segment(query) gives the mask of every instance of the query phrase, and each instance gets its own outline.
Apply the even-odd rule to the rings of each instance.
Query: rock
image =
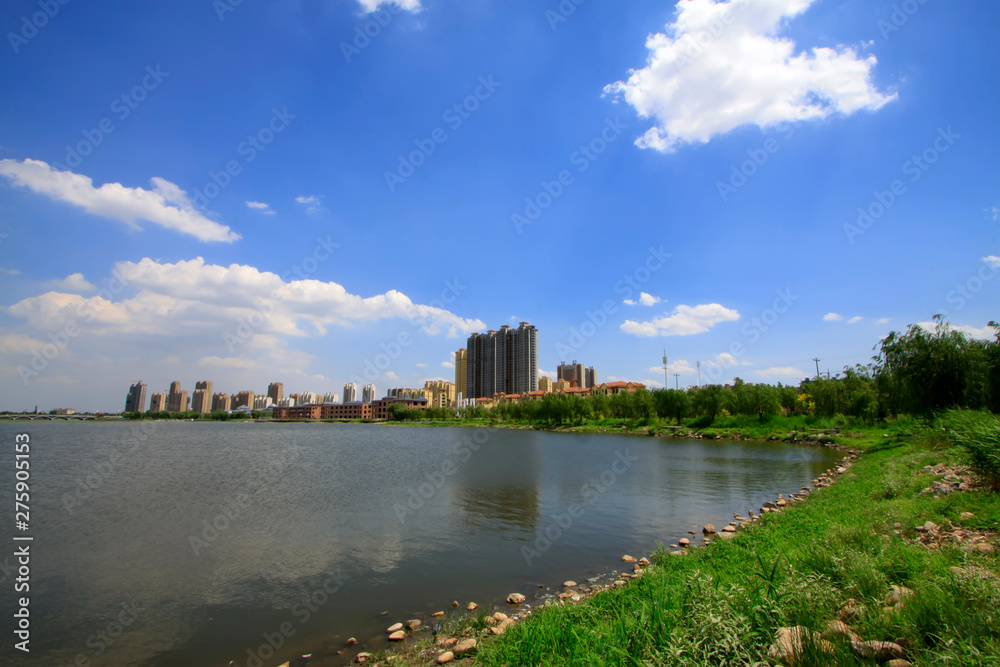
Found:
[[[625,555],[621,556],[621,561],[625,563],[636,563],[637,559],[630,555]]]
[[[460,603],[457,601],[453,601],[452,605],[455,609],[456,608],[460,606]]]
[[[865,607],[852,598],[846,601],[841,607],[838,614],[839,620],[849,624],[854,622],[861,618],[865,612]]]
[[[577,582],[572,580],[568,580],[563,583],[563,586],[567,588],[573,588],[577,586]]]
[[[974,566],[967,566],[966,568],[954,567],[949,567],[949,572],[957,576],[970,576],[984,580],[996,580],[1000,579],[997,575],[985,569]]]
[[[702,532],[706,535],[716,534],[715,526],[712,524],[708,524],[704,526]]]
[[[526,597],[519,593],[513,593],[507,596],[508,603],[512,605],[519,605],[525,603]]]
[[[414,619],[406,621],[406,626],[408,630],[412,631],[416,631],[422,624],[420,620]]]
[[[853,632],[850,626],[839,620],[833,620],[827,623],[827,627],[822,636],[828,639],[834,639],[841,638],[850,641],[860,641],[860,637]]]
[[[393,632],[389,635],[389,641],[402,641],[406,639],[406,632],[402,630],[397,631]]]
[[[458,639],[454,637],[443,637],[436,642],[436,645],[443,648],[449,649],[455,646],[458,641]]]
[[[886,663],[885,663],[884,667],[913,667],[912,663],[904,659],[893,659]]]
[[[733,533],[737,532],[737,528],[731,525],[726,526],[722,528],[722,533]]]
[[[362,652],[357,655],[357,661],[360,663],[364,663],[371,657],[371,653]]]
[[[763,503],[762,508],[767,509],[777,509],[778,505],[773,502],[769,501]]]
[[[981,542],[976,544],[972,548],[972,550],[984,554],[990,555],[995,553],[995,547],[991,544],[987,542]]]
[[[493,620],[497,622],[503,622],[509,618],[505,613],[497,612],[492,615]]]
[[[441,617],[445,616],[445,612],[443,611],[438,611],[440,612],[436,612],[432,613],[432,617],[438,618]]]
[[[355,637],[350,637],[352,638],[347,639],[346,644],[347,645],[356,645],[357,641]]]
[[[682,556],[686,553],[682,550],[677,550],[675,551],[670,552],[670,555],[675,556]]]
[[[935,532],[939,529],[938,525],[931,521],[927,521],[923,526],[924,532]]]
[[[681,538],[683,539],[679,540],[679,545],[682,547],[688,547],[690,544],[690,540],[687,538]]]
[[[502,621],[494,627],[490,628],[490,632],[495,635],[500,635],[505,633],[514,623],[513,619],[507,618]]]
[[[733,532],[724,532],[720,534],[719,535],[720,538],[725,539],[730,539],[736,537],[736,535],[735,531]]]
[[[467,611],[472,612],[476,610],[478,606],[475,602],[470,602],[466,607]]]
[[[975,517],[975,514],[974,514],[970,512],[963,512],[959,515],[961,520],[966,520],[971,519]]]
[[[477,640],[473,638],[469,638],[457,643],[452,651],[456,657],[462,657],[475,654],[477,650]]]
[[[396,623],[386,629],[386,633],[393,633],[402,630],[404,626],[402,623]]]
[[[867,641],[863,642],[852,642],[851,646],[854,653],[863,659],[874,660],[881,662],[889,660],[902,658],[904,654],[904,650],[897,644],[891,642],[877,641]]]
[[[795,665],[802,656],[804,649],[804,644],[810,640],[810,630],[802,625],[793,627],[782,627],[777,630],[775,640],[768,652],[768,657],[773,661],[788,665]]]
[[[903,605],[906,600],[914,595],[913,591],[907,588],[895,585],[891,585],[891,592],[885,597],[885,603],[890,606]]]
[[[639,565],[643,567],[647,567],[651,565],[651,561],[647,558],[643,556],[638,562]]]
[[[624,586],[626,585],[626,581],[622,579],[617,579],[614,581],[614,585],[620,587],[620,586]]]
[[[633,573],[638,573],[642,572],[642,566],[637,563],[633,566]]]
[[[451,651],[447,651],[440,654],[436,659],[436,664],[445,664],[454,660],[454,653]]]
[[[840,467],[836,470],[837,474],[844,474],[849,470],[845,467]]]
[[[783,499],[779,499],[775,503],[777,507],[785,507],[788,505],[787,501]]]

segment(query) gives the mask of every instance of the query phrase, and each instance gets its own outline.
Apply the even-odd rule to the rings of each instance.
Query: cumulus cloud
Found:
[[[604,92],[625,100],[641,117],[652,119],[655,125],[635,142],[640,147],[670,152],[683,144],[707,142],[740,126],[755,125],[764,128],[782,123],[824,118],[836,113],[849,114],[862,110],[877,110],[897,97],[879,92],[871,82],[872,69],[877,63],[875,56],[861,57],[852,47],[815,47],[806,52],[788,38],[779,36],[788,21],[807,10],[816,0],[685,0],[677,3],[676,20],[666,26],[665,32],[650,35],[645,44],[649,52],[645,68],[631,71],[628,80],[607,85]]]
[[[359,0],[359,2],[365,12],[370,13],[377,11],[380,6],[391,5],[397,5],[400,9],[412,12],[418,12],[422,9],[420,0]]]
[[[96,290],[95,286],[85,279],[82,273],[77,272],[69,275],[65,279],[49,281],[48,285],[60,289],[76,292],[87,292]]]
[[[876,324],[881,325],[882,325],[886,324],[890,322],[890,318],[881,318],[876,321]]]
[[[68,171],[59,171],[43,161],[27,159],[22,162],[4,158],[0,163],[0,174],[16,185],[46,196],[53,200],[71,204],[91,214],[123,222],[136,229],[140,228],[137,221],[142,220],[191,236],[205,242],[234,242],[242,237],[227,226],[207,218],[197,210],[185,192],[176,185],[159,177],[151,178],[152,190],[126,187],[119,183],[108,183],[95,188],[91,178]]]
[[[447,361],[441,363],[441,367],[444,368],[454,369],[455,368],[455,364],[451,362]]]
[[[259,211],[263,214],[271,215],[275,213],[270,207],[269,204],[263,202],[249,201],[244,202],[248,208]]]
[[[842,315],[837,313],[831,312],[822,317],[824,321],[840,321],[844,319]]]
[[[660,297],[656,297],[642,291],[638,300],[626,299],[624,303],[631,306],[639,305],[648,306],[652,306],[663,301]]]
[[[120,262],[113,272],[137,294],[113,302],[100,295],[89,297],[53,291],[23,300],[5,309],[12,315],[26,320],[30,326],[40,330],[58,330],[70,322],[76,322],[99,334],[141,334],[161,336],[203,335],[235,330],[237,321],[260,321],[253,331],[257,335],[304,337],[325,335],[330,326],[347,327],[360,323],[396,318],[408,320],[432,335],[446,331],[450,337],[486,328],[480,320],[464,319],[442,308],[414,303],[406,295],[394,290],[368,297],[350,294],[338,283],[307,279],[287,281],[275,274],[244,265],[221,266],[208,264],[200,258],[166,264],[147,258],[137,262]]]
[[[995,269],[1000,269],[1000,257],[993,255],[982,258],[982,261],[988,265]]]
[[[321,203],[320,198],[311,195],[307,196],[302,195],[295,198],[295,201],[300,204],[305,205],[307,214],[314,214],[323,210]]]
[[[678,373],[683,375],[696,374],[697,370],[692,364],[685,360],[669,361],[668,359],[668,373]],[[651,372],[662,372],[662,366],[655,366],[648,369]]]
[[[693,306],[681,305],[676,307],[669,315],[665,315],[648,322],[638,322],[627,319],[620,327],[622,331],[629,334],[646,337],[659,336],[679,336],[692,335],[706,332],[719,323],[739,320],[740,315],[736,310],[727,308],[717,303]]]
[[[855,324],[860,322],[864,320],[865,319],[861,316],[855,316],[848,320],[848,324]]]
[[[996,335],[995,330],[987,326],[980,328],[968,325],[951,325],[951,329],[964,333],[973,338],[981,340],[994,340]],[[934,322],[921,322],[917,325],[928,332],[935,332],[938,325]]]

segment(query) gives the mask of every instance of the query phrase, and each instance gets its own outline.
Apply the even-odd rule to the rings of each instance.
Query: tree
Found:
[[[680,425],[682,419],[687,416],[690,409],[691,402],[687,393],[679,390],[665,389],[653,392],[654,400],[656,412],[660,418],[673,419]]]

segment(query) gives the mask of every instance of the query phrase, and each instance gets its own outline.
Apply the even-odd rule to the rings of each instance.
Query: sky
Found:
[[[453,356],[471,333],[527,321],[539,328],[540,369],[550,377],[562,360],[596,367],[600,381],[623,379],[683,387],[701,382],[789,382],[869,361],[882,336],[941,314],[973,336],[988,337],[1000,294],[1000,130],[996,124],[1000,59],[994,40],[1000,5],[970,0],[632,0],[398,0],[207,0],[160,3],[9,0],[0,14],[0,255],[0,409],[122,410],[129,385],[141,379],[150,393],[207,379],[229,393],[283,381],[286,392],[341,392],[345,382],[374,383],[380,391],[454,377]]]

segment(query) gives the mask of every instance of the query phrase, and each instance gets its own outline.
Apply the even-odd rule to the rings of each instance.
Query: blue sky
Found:
[[[0,116],[0,406],[118,410],[130,383],[142,378],[153,392],[210,378],[218,391],[264,390],[268,381],[283,381],[287,391],[339,392],[346,381],[374,382],[380,390],[454,376],[450,360],[470,332],[528,320],[540,329],[540,368],[551,373],[562,359],[596,366],[600,378],[664,382],[660,362],[664,347],[680,386],[701,380],[791,382],[815,373],[867,361],[881,336],[941,313],[977,336],[996,315],[1000,246],[997,104],[1000,57],[993,40],[1000,7],[980,2],[856,0],[602,1],[364,0],[64,4],[13,0],[3,10]]]

